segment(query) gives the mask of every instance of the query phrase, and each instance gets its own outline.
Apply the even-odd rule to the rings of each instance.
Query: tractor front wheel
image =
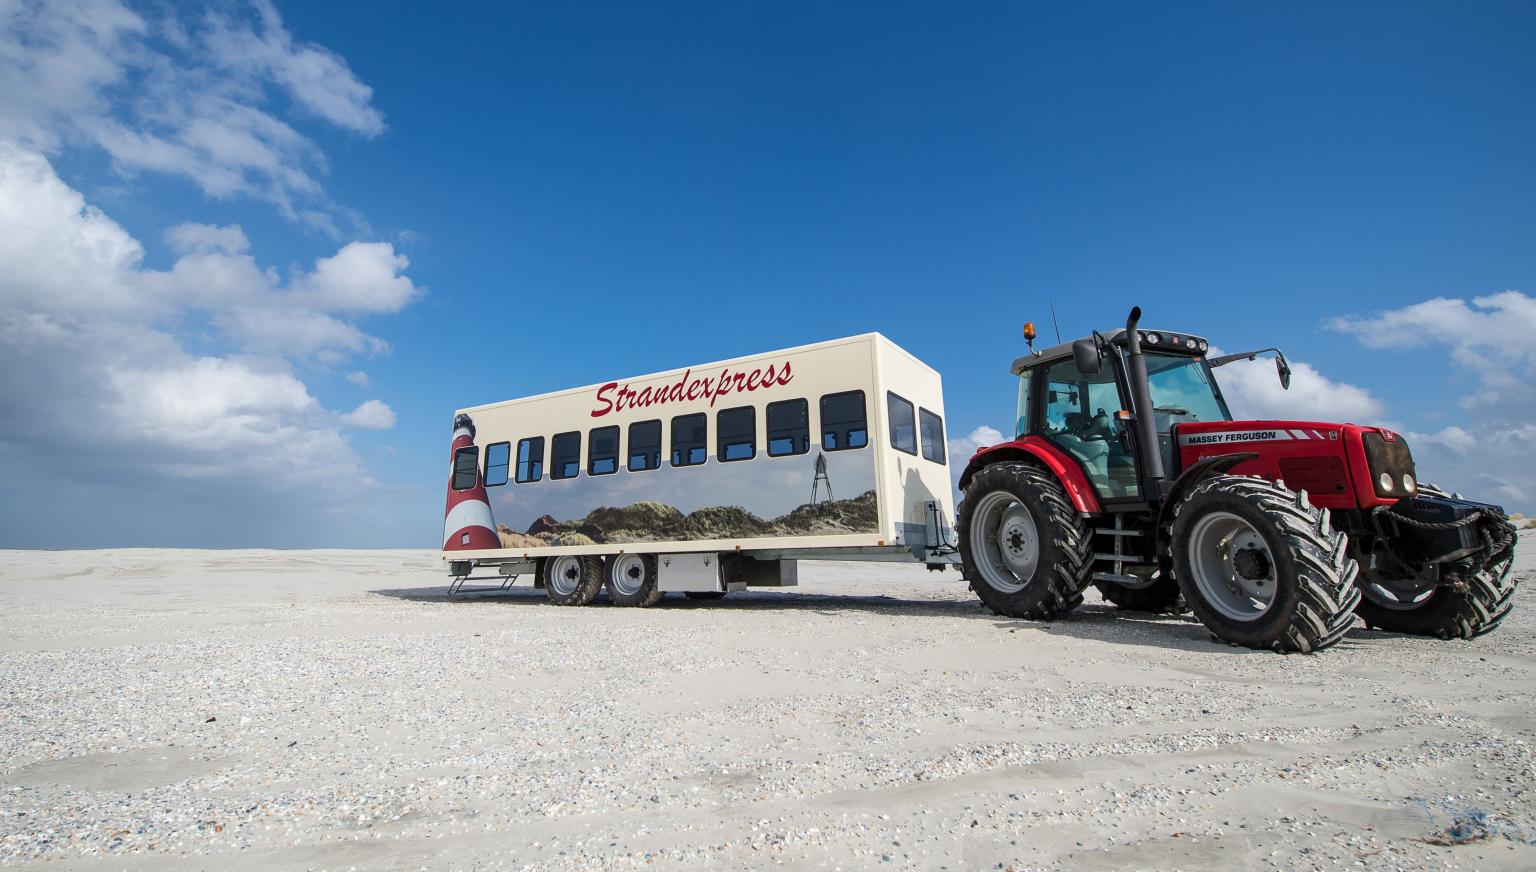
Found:
[[[964,576],[981,601],[995,613],[1017,618],[1050,620],[1080,605],[1091,569],[1091,533],[1077,514],[1062,485],[1049,473],[1027,463],[999,462],[976,472],[957,511],[957,532]]]
[[[1389,573],[1374,569],[1361,573],[1362,597],[1355,610],[1367,626],[1385,631],[1447,639],[1471,639],[1494,630],[1512,610],[1517,581],[1513,573],[1513,551],[1491,565],[1467,573],[1455,583],[1428,586],[1417,578],[1392,577]],[[1420,483],[1418,490],[1420,495],[1446,497],[1450,495],[1433,486]]]
[[[1304,495],[1260,478],[1225,475],[1202,481],[1176,506],[1171,534],[1175,573],[1186,601],[1205,626],[1223,641],[1252,648],[1308,653],[1336,645],[1354,621],[1353,610],[1361,594],[1353,584],[1358,568],[1348,553],[1346,535],[1330,529],[1328,512],[1311,505]]]

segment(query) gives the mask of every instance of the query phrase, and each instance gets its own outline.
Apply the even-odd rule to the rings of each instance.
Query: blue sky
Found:
[[[0,232],[0,421],[0,545],[435,546],[453,408],[869,330],[882,331],[945,374],[950,435],[982,441],[1011,422],[1020,323],[1048,323],[1053,300],[1065,334],[1116,325],[1138,303],[1152,323],[1200,332],[1228,350],[1279,344],[1299,363],[1296,389],[1280,395],[1267,368],[1221,372],[1249,412],[1388,422],[1413,438],[1422,476],[1529,511],[1536,506],[1536,244],[1536,103],[1536,10],[1529,4],[929,4],[443,4],[218,4],[204,8],[98,1],[0,5]]]

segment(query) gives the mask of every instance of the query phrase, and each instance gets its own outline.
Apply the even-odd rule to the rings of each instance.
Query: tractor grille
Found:
[[[1377,496],[1385,498],[1411,496],[1400,489],[1403,474],[1415,475],[1414,461],[1406,441],[1400,437],[1389,441],[1377,432],[1366,432],[1361,436],[1367,460],[1373,488]],[[1382,472],[1389,473],[1394,484],[1391,490],[1383,490],[1379,481]]]

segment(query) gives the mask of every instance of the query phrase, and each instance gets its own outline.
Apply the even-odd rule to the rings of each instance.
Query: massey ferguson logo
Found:
[[[745,393],[789,384],[793,377],[789,361],[779,366],[770,365],[746,371],[733,371],[728,368],[722,370],[718,376],[693,379],[689,368],[676,383],[644,388],[637,392],[627,385],[611,382],[599,388],[595,397],[600,404],[589,413],[595,418],[626,409],[706,399],[712,408],[719,398],[731,393]]]
[[[1245,442],[1274,441],[1297,441],[1337,439],[1337,432],[1328,430],[1326,437],[1322,431],[1302,429],[1270,429],[1268,430],[1249,430],[1181,435],[1179,442],[1184,446],[1196,446]]]

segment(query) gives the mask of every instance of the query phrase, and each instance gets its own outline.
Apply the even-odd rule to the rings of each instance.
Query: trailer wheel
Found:
[[[595,598],[602,585],[601,565],[596,557],[576,556],[560,556],[545,559],[541,568],[541,576],[546,594],[552,603],[563,606],[579,606],[588,604]]]
[[[1494,630],[1511,611],[1518,582],[1513,573],[1513,553],[1503,560],[1464,576],[1461,584],[1428,588],[1413,579],[1393,579],[1375,571],[1362,572],[1360,583],[1362,597],[1355,611],[1369,627],[1386,631],[1448,639],[1471,639]],[[1420,483],[1417,492],[1431,496],[1450,496],[1440,489]]]
[[[1165,572],[1145,587],[1133,588],[1111,582],[1095,582],[1094,585],[1106,601],[1121,609],[1159,614],[1181,614],[1189,610],[1177,582]]]
[[[1079,518],[1062,485],[1050,473],[1024,462],[1002,462],[986,466],[975,474],[957,511],[957,531],[963,574],[981,601],[996,614],[1019,618],[1047,620],[1063,615],[1081,603],[1091,568],[1091,536],[1086,524]]]
[[[1186,601],[1205,626],[1221,639],[1245,647],[1309,653],[1335,645],[1353,623],[1353,610],[1361,595],[1353,583],[1359,567],[1348,554],[1346,535],[1330,529],[1328,512],[1311,505],[1305,495],[1257,477],[1220,475],[1197,484],[1175,508],[1171,540],[1177,580]]]
[[[658,589],[658,578],[655,556],[625,553],[608,557],[604,563],[604,582],[611,602],[618,605],[648,607],[659,601],[665,594]]]

